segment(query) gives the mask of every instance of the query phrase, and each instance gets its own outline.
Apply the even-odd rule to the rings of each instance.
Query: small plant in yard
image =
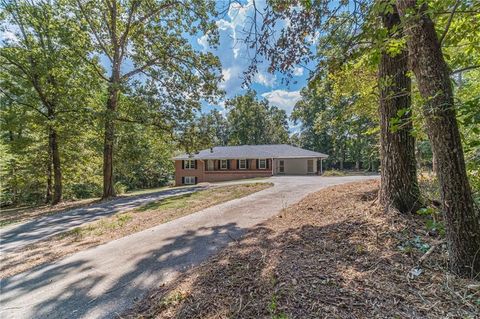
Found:
[[[277,298],[275,294],[273,294],[270,302],[268,306],[268,309],[271,315],[271,318],[274,319],[288,319],[287,315],[282,312],[279,312],[278,314],[278,309]]]
[[[325,171],[323,174],[323,176],[329,177],[338,176],[343,176],[347,175],[343,172],[338,170],[333,169],[331,170]]]
[[[437,210],[431,207],[428,208],[423,208],[418,210],[417,213],[418,214],[422,216],[427,216],[426,227],[428,231],[429,234],[434,236],[439,235],[442,237],[446,234],[445,233],[444,223],[438,219],[442,218],[440,216],[440,212]]]

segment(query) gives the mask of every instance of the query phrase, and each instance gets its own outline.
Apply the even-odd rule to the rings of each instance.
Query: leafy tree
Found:
[[[91,78],[91,69],[89,64],[77,55],[75,50],[80,42],[86,41],[85,36],[76,25],[63,18],[64,8],[53,2],[1,1],[4,12],[4,22],[9,24],[5,30],[14,34],[14,38],[3,43],[0,53],[0,62],[2,66],[0,77],[2,94],[5,102],[4,107],[8,123],[8,142],[13,146],[16,139],[24,139],[23,129],[13,125],[26,125],[23,121],[19,122],[13,117],[18,116],[41,127],[42,139],[46,139],[48,159],[38,167],[46,167],[47,184],[46,191],[46,201],[56,205],[62,198],[63,186],[61,156],[61,145],[59,145],[59,136],[67,125],[72,131],[75,127],[72,114],[83,112],[87,103],[88,91],[96,84]],[[25,111],[16,111],[15,108],[25,108]]]
[[[450,77],[451,73],[443,55],[441,46],[450,25],[448,21],[441,36],[438,36],[426,2],[419,2],[415,0],[398,0],[397,5],[404,23],[409,54],[415,58],[411,60],[412,69],[418,84],[419,91],[423,99],[423,113],[436,164],[436,171],[440,184],[442,204],[446,226],[446,232],[449,243],[450,268],[453,272],[465,276],[469,276],[480,273],[480,259],[476,257],[480,249],[480,219],[478,211],[475,207],[467,175],[459,128],[456,117],[454,98],[454,93]],[[457,1],[452,9],[451,18],[462,2]],[[469,3],[464,1],[463,6],[468,8]]]
[[[226,107],[228,111],[227,118],[229,129],[229,137],[228,141],[229,145],[235,145],[250,144],[254,145],[261,144],[275,144],[286,143],[288,140],[288,126],[287,117],[285,111],[274,106],[270,106],[266,100],[260,101],[257,100],[254,91],[248,91],[245,95],[241,95],[231,99],[226,102]]]
[[[115,125],[118,115],[120,103],[120,93],[127,93],[126,87],[136,79],[141,83],[145,78],[154,81],[154,85],[150,84],[150,89],[154,88],[156,97],[178,113],[190,113],[192,108],[199,108],[201,99],[212,100],[218,92],[216,84],[219,79],[219,60],[210,53],[202,53],[194,50],[185,36],[207,34],[212,44],[217,42],[216,26],[212,18],[215,13],[215,2],[187,0],[179,1],[147,1],[127,0],[123,1],[109,0],[101,2],[90,0],[75,0],[75,18],[81,26],[86,26],[94,42],[92,50],[98,58],[107,58],[108,72],[98,70],[97,75],[106,82],[107,89],[104,119],[103,182],[103,198],[115,196],[113,174],[113,159],[115,139]]]

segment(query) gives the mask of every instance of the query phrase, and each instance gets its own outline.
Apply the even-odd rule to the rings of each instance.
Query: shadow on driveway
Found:
[[[91,254],[66,259],[62,262],[38,267],[19,275],[1,280],[1,299],[2,308],[0,312],[2,318],[22,318],[26,317],[45,318],[112,318],[129,307],[153,287],[158,286],[170,277],[186,270],[193,265],[204,260],[226,246],[233,236],[240,237],[245,231],[234,223],[228,223],[223,225],[186,231],[178,236],[166,238],[165,244],[158,248],[144,252],[138,247],[129,249],[140,252],[132,255],[131,251],[118,251],[118,257],[99,264]],[[127,266],[125,260],[136,260],[133,265]]]
[[[196,186],[194,187],[170,189],[148,194],[125,197],[103,202],[86,207],[69,210],[61,213],[42,217],[34,220],[16,225],[4,227],[4,230],[0,229],[1,247],[1,251],[6,252],[21,248],[27,245],[65,231],[116,213],[129,210],[146,204],[169,197],[192,193],[201,190],[208,188],[207,186]]]

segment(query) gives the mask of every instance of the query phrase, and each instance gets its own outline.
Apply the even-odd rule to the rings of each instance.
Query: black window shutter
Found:
[[[196,185],[198,181],[198,177],[195,177],[195,183]]]
[[[218,170],[219,168],[220,170],[220,166],[221,162],[220,164],[221,161],[220,160],[216,160]]]
[[[249,168],[250,164],[249,166],[250,161],[248,158],[246,161],[246,168],[249,169]]]
[[[186,161],[182,160],[182,169],[186,168],[185,167],[185,162]]]
[[[239,169],[239,165],[240,161],[241,160],[237,159],[237,169]]]
[[[230,160],[226,160],[227,165],[227,169],[230,169]]]
[[[182,184],[186,183],[185,182],[185,177],[182,177]]]
[[[268,170],[269,166],[269,160],[268,159],[264,160],[266,161],[266,167]]]
[[[256,162],[256,169],[259,169],[259,159],[257,159]]]
[[[197,160],[194,160],[194,169],[197,169]]]

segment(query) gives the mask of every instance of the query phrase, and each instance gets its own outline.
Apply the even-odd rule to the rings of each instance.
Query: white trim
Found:
[[[184,160],[183,168],[186,170],[194,170],[195,168],[195,160],[193,159],[187,159],[189,160]]]
[[[267,167],[267,159],[258,159],[258,164],[259,162],[258,169],[266,169]],[[264,164],[262,168],[261,161],[264,161]]]
[[[239,160],[238,165],[239,169],[245,170],[246,168],[247,170],[247,160],[245,159],[239,159],[238,162]],[[244,165],[243,166],[242,168],[242,161]]]
[[[195,176],[184,176],[184,184],[187,185],[194,185],[195,183]]]
[[[223,170],[227,170],[228,168],[228,160],[226,159],[221,159],[220,162],[220,169]],[[225,163],[225,167],[223,167],[223,163]]]

